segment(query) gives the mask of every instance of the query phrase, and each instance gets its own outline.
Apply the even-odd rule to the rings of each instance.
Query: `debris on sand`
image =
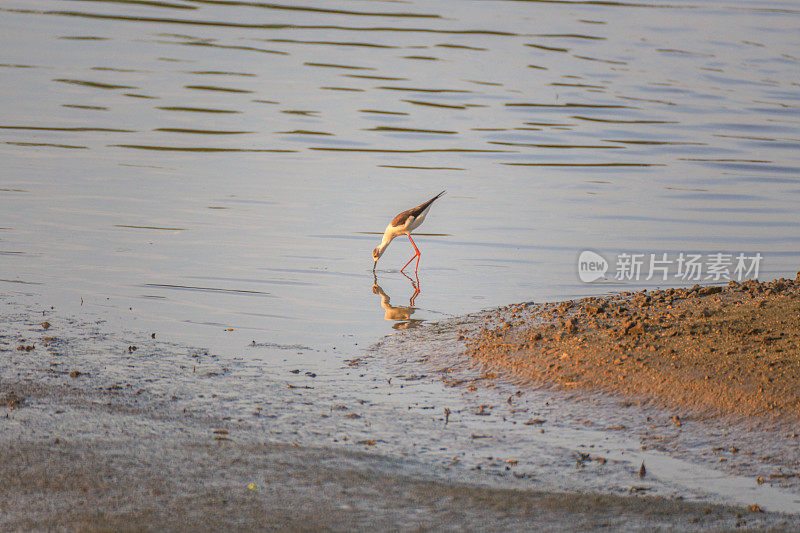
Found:
[[[20,397],[14,391],[10,391],[1,395],[0,396],[0,406],[5,407],[12,409],[15,409],[21,406],[24,401],[24,398]]]
[[[471,357],[491,368],[504,371],[532,382],[570,389],[581,388],[654,401],[673,408],[794,420],[800,415],[800,277],[796,281],[782,278],[768,282],[749,281],[742,283],[731,281],[727,287],[713,286],[632,292],[605,297],[538,305],[522,304],[505,307],[491,316],[486,327],[466,341]],[[676,426],[682,425],[680,416],[672,418]]]

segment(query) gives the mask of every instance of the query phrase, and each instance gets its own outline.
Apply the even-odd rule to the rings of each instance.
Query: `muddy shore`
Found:
[[[500,445],[510,441],[510,432],[539,434],[545,428],[520,422],[534,416],[547,416],[547,432],[555,432],[558,417],[535,412],[543,403],[523,395],[491,405],[495,389],[477,390],[467,381],[463,406],[451,399],[435,411],[410,399],[401,409],[326,392],[325,376],[289,371],[275,378],[275,369],[163,342],[145,332],[105,332],[98,323],[67,319],[52,311],[22,311],[10,304],[4,331],[0,333],[0,459],[4,466],[0,482],[0,528],[5,531],[58,530],[347,530],[406,530],[455,528],[473,530],[543,529],[557,531],[603,528],[634,531],[671,530],[724,530],[739,527],[796,528],[796,516],[763,511],[757,506],[728,506],[647,494],[658,486],[656,464],[643,479],[624,462],[599,457],[596,447],[585,451],[577,440],[550,455],[515,455],[513,461],[496,457]],[[421,367],[397,360],[401,373],[392,374],[394,395],[427,382],[441,387],[440,378],[417,373]],[[419,328],[419,334],[456,343],[456,328]],[[426,447],[463,460],[444,463],[416,450]],[[357,372],[365,375],[364,387],[386,379],[386,375],[367,376],[375,364],[367,362]],[[429,349],[415,333],[398,335],[421,350]],[[598,480],[593,490],[580,490],[582,478]],[[394,433],[378,424],[387,416],[398,429]],[[412,351],[387,345],[392,357]],[[403,445],[413,428],[421,432]],[[425,435],[433,435],[425,447],[421,442]],[[578,486],[578,492],[558,489]],[[621,488],[610,485],[621,478]]]
[[[800,416],[800,299],[800,275],[796,280],[780,279],[769,282],[730,282],[727,287],[711,286],[638,292],[540,305],[524,304],[506,307],[485,318],[489,325],[467,340],[470,356],[487,365],[533,382],[569,389],[589,389],[638,400],[652,401],[676,411],[715,415],[738,415],[796,422]]]
[[[792,518],[751,508],[690,503],[658,497],[626,497],[503,488],[476,475],[447,472],[407,460],[374,454],[272,441],[242,426],[224,431],[217,429],[230,424],[212,417],[188,416],[159,401],[136,402],[127,394],[15,383],[24,404],[5,409],[0,460],[4,466],[0,482],[0,527],[5,531],[61,530],[104,531],[332,530],[336,531],[373,530],[465,529],[495,531],[521,529],[565,531],[603,527],[627,531],[727,529],[742,526],[792,527]]]

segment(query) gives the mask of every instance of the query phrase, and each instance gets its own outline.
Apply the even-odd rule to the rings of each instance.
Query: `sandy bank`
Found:
[[[541,305],[525,304],[510,306],[486,317],[487,326],[467,340],[469,352],[477,361],[534,382],[569,388],[592,389],[615,395],[651,400],[684,413],[686,409],[713,414],[733,414],[796,421],[800,412],[800,274],[796,280],[781,279],[768,282],[731,283],[726,287],[713,286],[638,292]]]
[[[509,414],[448,403],[453,413],[448,425],[426,415],[413,419],[449,457],[479,454],[478,469],[393,451],[390,442],[401,438],[377,423],[388,411],[370,403],[360,404],[356,419],[333,408],[347,399],[327,396],[318,376],[309,387],[288,388],[286,378],[271,380],[272,366],[254,374],[248,365],[156,340],[149,334],[134,335],[100,331],[95,323],[64,319],[51,311],[45,328],[41,311],[9,313],[0,340],[0,487],[0,531],[61,530],[102,531],[113,530],[202,531],[235,530],[409,530],[430,529],[574,531],[603,527],[636,531],[726,529],[738,526],[787,528],[796,517],[751,509],[682,501],[680,496],[624,496],[629,485],[643,485],[646,493],[660,486],[654,471],[642,480],[625,463],[611,460],[577,466],[572,447],[542,456],[517,455],[519,463],[510,470],[505,461],[482,457],[513,428],[535,428],[505,420]],[[602,494],[557,490],[561,487],[602,486]],[[556,462],[552,469],[562,477],[549,478],[541,461]],[[398,377],[396,391],[422,380]],[[403,427],[404,405],[392,426]],[[474,434],[491,431],[498,436],[475,439]],[[359,439],[371,439],[382,444],[361,446]],[[330,432],[330,437],[312,438],[312,432]]]
[[[422,467],[412,461],[359,452],[273,442],[242,427],[232,432],[215,430],[225,421],[204,417],[186,417],[157,403],[135,402],[125,394],[6,382],[25,400],[13,410],[3,407],[6,430],[0,440],[0,460],[4,466],[0,482],[0,528],[5,531],[59,530],[103,531],[112,530],[160,531],[313,530],[379,530],[459,529],[496,531],[514,529],[565,531],[609,527],[616,530],[645,531],[661,528],[684,530],[725,529],[739,525],[787,527],[792,518],[751,509],[690,503],[655,497],[627,497],[497,488],[462,475]]]

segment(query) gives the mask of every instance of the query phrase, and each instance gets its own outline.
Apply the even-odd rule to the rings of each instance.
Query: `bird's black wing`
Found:
[[[405,211],[399,214],[391,221],[391,225],[396,227],[399,226],[403,226],[410,217],[416,218],[423,212],[437,199],[447,192],[443,191],[434,197],[418,206]]]

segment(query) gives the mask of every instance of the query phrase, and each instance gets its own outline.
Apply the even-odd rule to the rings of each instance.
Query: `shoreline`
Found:
[[[739,416],[765,419],[792,424],[800,417],[800,282],[800,274],[796,280],[781,279],[768,282],[729,283],[728,287],[712,286],[635,292],[554,303],[513,305],[487,314],[483,328],[476,332],[460,331],[470,357],[482,365],[538,386],[554,386],[561,389],[595,391],[636,401],[652,402],[664,408],[706,416]]]
[[[728,529],[740,526],[790,528],[795,516],[760,510],[758,506],[715,504],[707,500],[683,501],[681,493],[648,495],[648,486],[658,485],[656,464],[645,482],[624,461],[601,460],[596,449],[584,461],[578,441],[553,452],[558,462],[547,475],[540,464],[551,458],[514,455],[513,464],[484,455],[497,455],[506,432],[514,428],[539,433],[539,427],[518,424],[510,418],[527,397],[508,402],[508,411],[484,409],[484,403],[498,401],[493,389],[468,393],[463,404],[445,403],[453,410],[449,425],[420,410],[427,421],[424,431],[449,435],[432,439],[430,446],[446,444],[448,457],[465,451],[479,462],[445,463],[417,454],[413,447],[383,445],[381,439],[398,439],[397,435],[371,425],[391,411],[367,403],[356,409],[343,398],[329,399],[319,379],[297,377],[297,386],[282,377],[253,379],[252,369],[225,358],[156,340],[144,333],[101,331],[98,323],[65,319],[50,311],[11,312],[0,345],[0,398],[0,455],[7,466],[0,482],[4,496],[0,524],[6,530],[77,528],[87,530],[138,528],[147,530],[287,528],[374,529],[463,528],[493,530],[526,527],[570,530],[603,527],[647,531],[657,527],[685,530]],[[303,412],[313,429],[324,430],[321,420],[340,431],[325,439],[307,438],[293,430]],[[412,363],[388,372],[406,391],[423,382]],[[250,394],[256,389],[273,403],[252,412]],[[458,335],[453,328],[443,335],[436,326],[426,333],[438,339]],[[622,490],[605,485],[606,480],[622,480]],[[545,427],[549,434],[560,421],[553,416]],[[558,483],[559,472],[570,473],[569,484]],[[440,387],[439,376],[428,376],[428,383]],[[414,344],[416,331],[401,336]],[[532,412],[513,415],[527,421]]]
[[[593,529],[601,526],[640,532],[663,528],[687,530],[726,529],[737,527],[791,527],[791,516],[761,511],[757,506],[743,507],[695,502],[659,497],[566,492],[504,486],[475,474],[458,473],[422,465],[413,460],[348,449],[308,446],[272,441],[241,427],[222,431],[225,421],[211,417],[185,416],[152,402],[131,402],[134,393],[16,384],[23,402],[7,413],[18,425],[27,427],[25,439],[12,430],[0,436],[0,458],[5,466],[0,482],[0,491],[4,495],[0,525],[4,530],[75,529],[90,531],[134,528],[138,530],[229,530],[278,529],[365,530],[379,528],[406,530],[455,527],[498,531],[518,528]],[[64,423],[75,429],[65,436]]]

